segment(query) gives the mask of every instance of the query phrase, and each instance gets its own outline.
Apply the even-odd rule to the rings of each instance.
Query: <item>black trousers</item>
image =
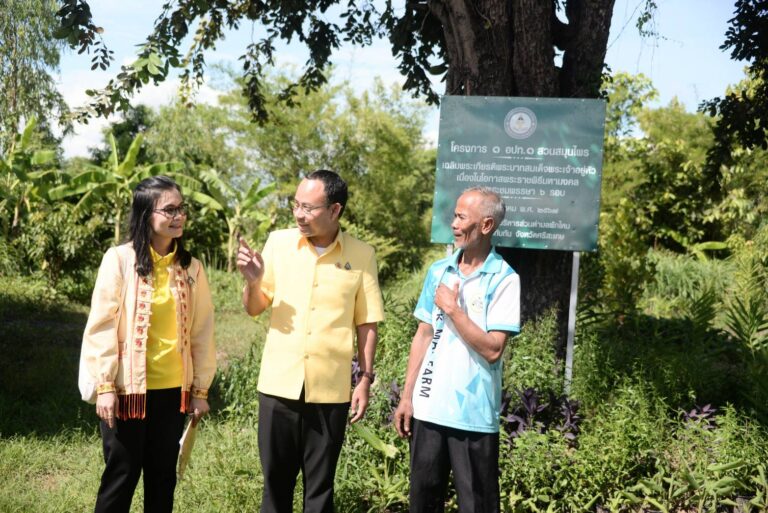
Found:
[[[297,476],[301,470],[304,489],[304,513],[333,513],[333,488],[336,466],[342,445],[346,426],[350,403],[337,403],[327,404],[305,403],[303,390],[298,401],[259,393],[258,445],[264,478],[264,488],[260,513],[291,513]]]
[[[184,414],[179,411],[181,400],[181,388],[172,389],[152,390],[147,391],[145,419],[116,420],[115,428],[110,429],[104,421],[100,422],[105,464],[95,508],[95,513],[129,513],[134,491],[143,469],[144,495],[144,513],[172,513],[176,481],[176,465],[184,421]]]
[[[457,491],[458,507],[460,513],[499,513],[500,507],[498,458],[499,459],[499,434],[471,432],[443,426],[413,419],[412,436],[410,443],[410,513],[443,513],[449,476],[449,471],[453,469],[454,483]]]

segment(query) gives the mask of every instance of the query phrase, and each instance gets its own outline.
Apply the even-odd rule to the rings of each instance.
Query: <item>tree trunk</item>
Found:
[[[559,97],[577,97],[596,98],[599,92],[614,0],[567,0],[563,2],[566,21],[561,21],[555,14],[555,0],[429,0],[429,9],[442,26],[448,69],[446,80],[446,95],[465,95]],[[553,307],[558,310],[559,331],[558,352],[564,355],[572,256],[571,252],[517,249],[502,249],[502,255],[520,275],[522,288],[521,316],[523,322],[532,320]],[[562,67],[555,64],[555,49],[562,51]]]

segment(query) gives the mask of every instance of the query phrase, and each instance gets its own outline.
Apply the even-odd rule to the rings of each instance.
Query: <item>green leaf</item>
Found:
[[[254,206],[270,194],[275,191],[277,184],[274,182],[267,185],[260,189],[257,188],[260,184],[257,179],[251,187],[242,204],[242,209],[245,210],[249,209]]]
[[[111,165],[112,171],[117,171],[118,167],[118,155],[117,151],[116,142],[113,134],[110,132],[109,136],[109,140],[110,146],[111,151],[109,160]]]
[[[714,472],[719,472],[736,469],[746,465],[747,463],[742,460],[737,460],[732,462],[724,464],[712,464],[707,467],[707,471]],[[722,479],[727,479],[726,477]]]
[[[180,162],[164,162],[150,165],[149,168],[150,174],[154,176],[159,175],[166,175],[172,177],[180,186],[185,187],[178,179],[187,175],[177,175],[178,172],[184,169],[184,164]]]
[[[56,157],[56,152],[52,150],[39,150],[34,152],[31,161],[33,165],[40,166],[48,164],[54,161]]]
[[[118,167],[117,171],[119,175],[127,178],[131,175],[135,167],[137,156],[143,142],[143,134],[138,133],[132,142],[127,152],[125,157]]]
[[[37,119],[33,116],[28,121],[22,134],[20,148],[23,152],[29,145],[32,135],[37,124]]]
[[[162,66],[162,61],[158,54],[153,52],[148,55],[148,58],[149,62],[155,66],[160,67]]]
[[[205,207],[211,208],[211,209],[219,211],[223,211],[224,209],[222,205],[216,200],[210,196],[198,191],[193,191],[187,195],[190,199]]]
[[[648,497],[646,497],[646,501],[650,504],[654,506],[663,513],[667,513],[669,512],[668,508],[664,507],[660,502],[655,499]]]
[[[386,458],[394,458],[398,453],[398,449],[393,445],[386,443],[382,440],[372,431],[368,428],[358,423],[351,424],[353,432],[354,431],[373,448],[381,452]]]

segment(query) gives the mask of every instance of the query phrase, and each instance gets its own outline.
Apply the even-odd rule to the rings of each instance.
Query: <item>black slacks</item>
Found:
[[[144,513],[172,513],[176,481],[176,465],[185,416],[179,410],[181,399],[181,388],[147,391],[145,419],[116,420],[115,428],[110,429],[104,421],[100,423],[105,464],[95,508],[95,513],[129,513],[134,491],[143,469],[144,495]]]
[[[500,507],[498,458],[499,460],[499,433],[480,433],[461,430],[412,419],[412,437],[410,443],[410,513],[443,513],[449,476],[449,471],[453,470],[454,482],[457,494],[459,513],[499,513]]]
[[[259,393],[258,445],[264,478],[264,488],[260,513],[291,513],[297,476],[301,470],[304,489],[304,513],[333,513],[333,488],[336,466],[343,442],[350,403],[337,403],[327,404],[305,403],[303,390],[298,401]]]

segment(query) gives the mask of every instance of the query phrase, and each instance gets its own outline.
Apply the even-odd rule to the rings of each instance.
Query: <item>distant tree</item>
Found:
[[[357,95],[346,84],[326,85],[311,93],[297,92],[295,106],[289,107],[277,100],[280,90],[291,80],[283,75],[265,79],[266,105],[269,121],[263,124],[251,124],[246,101],[239,89],[221,97],[222,104],[231,117],[229,125],[234,145],[248,155],[251,175],[275,181],[279,205],[287,206],[299,180],[315,169],[326,168],[336,170],[349,183],[350,199],[342,219],[343,227],[375,245],[382,279],[420,264],[422,251],[429,244],[426,214],[430,211],[434,181],[434,149],[427,149],[422,135],[425,119],[424,104],[405,98],[399,87],[386,88],[378,81],[371,91]],[[282,207],[277,218],[278,226],[292,223],[290,210]]]
[[[51,75],[58,70],[61,43],[52,36],[58,25],[56,16],[57,0],[5,0],[0,11],[0,153],[5,151],[24,122],[34,116],[38,122],[38,130],[42,130],[49,143],[54,139],[48,125],[52,123],[61,125],[66,130],[72,128],[66,118],[68,108]]]
[[[659,94],[645,75],[632,75],[620,72],[606,79],[603,86],[607,98],[601,204],[602,212],[613,213],[622,198],[626,198],[631,190],[644,180],[644,176],[640,169],[641,159],[637,157],[637,152],[642,150],[642,134],[638,124],[638,118],[647,107],[647,103],[657,98]]]
[[[150,161],[180,161],[188,172],[195,175],[197,170],[214,169],[228,180],[237,185],[241,182],[249,182],[255,178],[251,172],[250,160],[245,149],[235,142],[237,135],[231,126],[232,120],[236,115],[220,105],[209,105],[203,104],[188,106],[177,101],[169,105],[162,107],[156,112],[152,125],[145,133],[146,152]]]
[[[722,199],[717,170],[707,164],[706,155],[713,142],[711,129],[712,119],[700,113],[688,113],[680,102],[675,99],[667,107],[656,109],[646,109],[639,116],[640,126],[644,135],[640,147],[633,157],[639,162],[638,171],[642,181],[628,196],[635,211],[635,223],[639,232],[649,245],[659,246],[683,253],[697,243],[711,240],[718,235],[717,226],[707,220],[707,213]]]
[[[90,148],[91,159],[98,164],[105,163],[110,159],[112,152],[110,137],[114,138],[118,154],[125,155],[138,134],[144,134],[154,123],[154,113],[152,109],[144,104],[131,107],[122,113],[122,119],[112,123],[102,130],[103,140],[101,146]],[[147,164],[146,146],[142,144],[136,157],[137,164]]]

